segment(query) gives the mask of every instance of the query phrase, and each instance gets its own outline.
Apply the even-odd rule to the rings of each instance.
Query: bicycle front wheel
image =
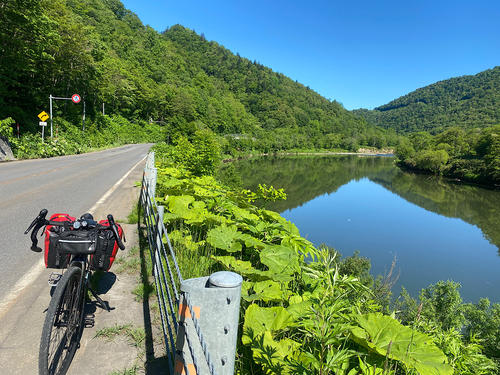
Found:
[[[84,291],[82,275],[82,268],[74,266],[68,269],[58,283],[55,290],[48,308],[42,332],[39,355],[39,375],[62,375],[66,374],[75,352],[78,347],[83,325]]]

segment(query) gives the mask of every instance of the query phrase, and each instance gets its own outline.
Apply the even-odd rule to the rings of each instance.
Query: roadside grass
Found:
[[[148,281],[146,284],[142,283],[137,285],[132,292],[135,296],[136,301],[140,302],[144,300],[145,296],[149,296],[157,294],[156,293],[155,287]]]
[[[97,331],[94,337],[97,338],[105,338],[111,341],[113,339],[117,336],[125,334],[126,331],[132,327],[132,325],[130,324],[122,325],[118,325],[116,324],[115,326],[109,327],[104,328]]]
[[[137,224],[139,220],[139,206],[138,208],[139,203],[137,203],[129,214],[127,218],[127,219],[128,224]]]
[[[121,370],[116,370],[108,374],[109,375],[135,375],[139,374],[138,369],[139,371],[139,367],[136,365],[135,365],[131,368],[129,368]]]
[[[134,245],[129,251],[128,255],[125,257],[120,257],[115,260],[115,262],[117,265],[116,269],[116,273],[120,273],[135,274],[139,273],[140,269],[141,261],[139,255],[139,247]]]
[[[140,349],[145,339],[145,332],[143,328],[135,327],[131,324],[117,325],[110,327],[103,328],[97,331],[94,337],[97,338],[103,338],[109,341],[113,341],[117,336],[125,337],[130,345]]]

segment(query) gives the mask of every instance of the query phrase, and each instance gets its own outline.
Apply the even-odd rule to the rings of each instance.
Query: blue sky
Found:
[[[288,0],[218,1],[122,0],[125,6],[137,14],[143,22],[160,31],[177,23],[203,34],[209,40],[214,40],[243,57],[255,60],[304,84],[327,98],[339,101],[348,109],[376,107],[418,88],[451,77],[477,73],[500,64],[500,0],[439,1],[418,0],[410,1],[296,1]]]

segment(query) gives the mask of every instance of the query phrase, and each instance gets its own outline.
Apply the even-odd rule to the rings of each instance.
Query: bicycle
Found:
[[[117,246],[122,250],[126,249],[121,240],[118,228],[112,215],[107,215],[107,225],[96,222],[90,213],[84,214],[78,219],[71,218],[68,214],[62,221],[46,220],[47,210],[43,208],[24,233],[28,234],[31,229],[32,250],[36,252],[44,251],[38,246],[37,234],[40,228],[44,227],[49,228],[54,234],[48,243],[47,237],[49,232],[45,231],[46,236],[45,246],[56,246],[64,261],[55,268],[67,268],[63,274],[52,274],[49,278],[49,284],[55,287],[47,312],[42,331],[39,353],[39,375],[65,375],[78,348],[84,327],[93,326],[93,316],[86,318],[84,311],[88,289],[101,307],[109,312],[111,308],[97,294],[90,286],[89,282],[94,268],[89,260],[96,253],[96,249],[103,240],[110,237],[106,231],[111,231]],[[47,247],[45,257],[47,264]]]

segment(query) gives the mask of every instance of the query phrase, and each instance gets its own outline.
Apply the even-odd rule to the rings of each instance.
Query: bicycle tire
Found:
[[[39,375],[64,375],[67,371],[75,353],[78,347],[83,327],[84,290],[82,275],[82,268],[75,266],[71,266],[64,274],[57,285],[48,308],[47,313],[42,331],[39,354]]]

